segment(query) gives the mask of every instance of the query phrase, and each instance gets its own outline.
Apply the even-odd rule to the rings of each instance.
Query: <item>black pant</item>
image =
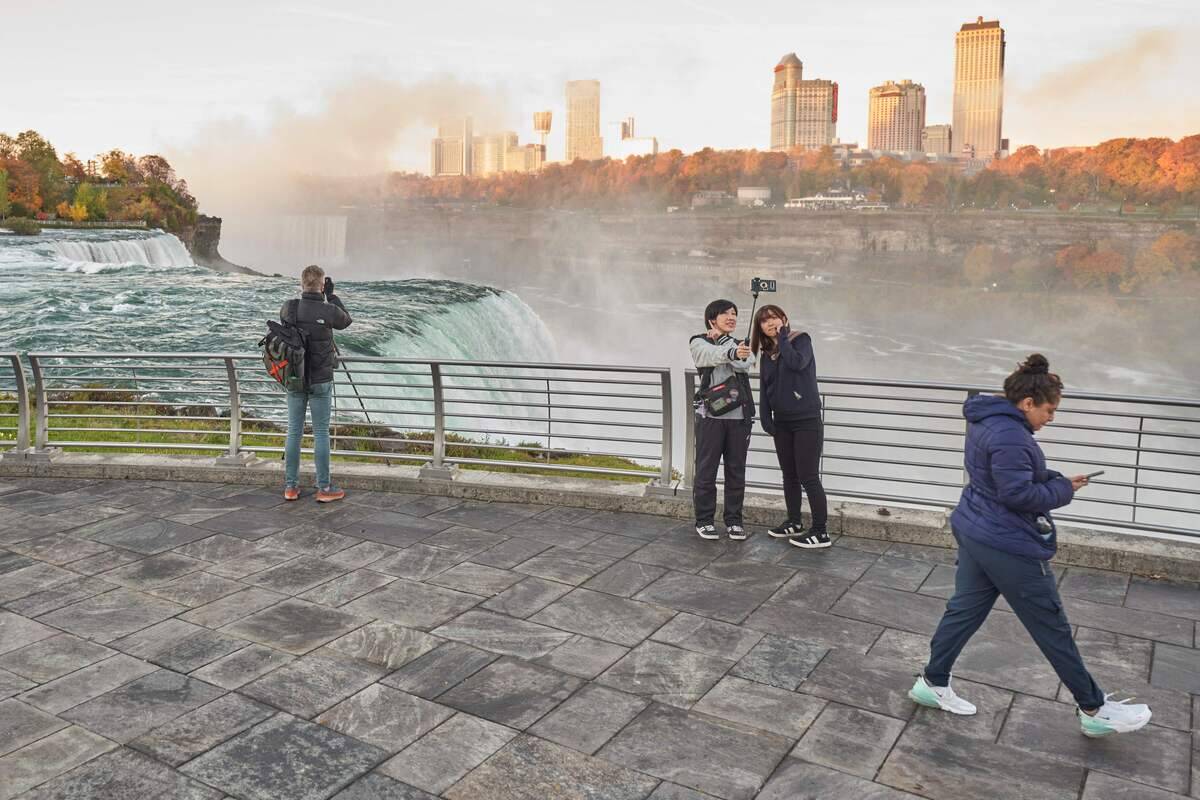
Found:
[[[823,529],[827,526],[828,509],[826,496],[820,477],[820,461],[823,448],[823,421],[819,418],[792,421],[775,420],[774,441],[778,460],[783,474],[783,486],[789,521],[799,524],[801,520],[802,492],[808,496],[812,514],[812,527]]]
[[[1104,695],[1084,665],[1076,645],[1056,587],[1055,577],[1045,561],[1001,551],[955,533],[959,545],[955,592],[932,639],[930,660],[924,671],[927,681],[934,686],[947,686],[953,664],[970,638],[985,621],[998,595],[1002,594],[1081,708],[1089,712],[1105,704]]]
[[[724,459],[724,521],[726,525],[743,525],[746,466],[753,420],[696,417],[696,457],[694,487],[694,510],[697,525],[713,524],[716,507],[716,478],[718,466]]]

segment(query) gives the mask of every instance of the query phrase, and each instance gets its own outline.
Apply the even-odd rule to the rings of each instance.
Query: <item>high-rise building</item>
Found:
[[[472,165],[472,175],[481,176],[486,176],[505,171],[505,158],[509,149],[517,146],[518,138],[516,132],[506,131],[500,133],[477,136],[473,138]]]
[[[926,125],[922,133],[922,145],[920,149],[927,154],[948,155],[953,154],[953,145],[952,126],[947,124],[938,124],[936,125]]]
[[[545,146],[540,144],[513,145],[506,152],[505,157],[504,172],[538,172],[544,164],[545,158]]]
[[[838,86],[836,82],[819,79],[803,80],[803,65],[794,52],[783,57],[774,69],[774,82],[771,100],[771,150],[789,150],[797,147],[815,149],[831,144],[836,137]]]
[[[459,122],[445,123],[438,126],[437,137],[432,140],[431,151],[431,175],[435,177],[448,176],[467,176],[472,174],[472,119],[468,117]]]
[[[979,16],[976,22],[964,24],[956,35],[955,72],[952,125],[956,150],[974,152],[976,158],[990,159],[998,156],[1001,150],[1005,35],[998,20],[988,21]]]
[[[914,152],[922,150],[922,132],[925,126],[926,99],[924,87],[909,80],[904,80],[899,83],[890,81],[872,88],[869,94],[868,149],[901,152]]]
[[[603,142],[600,132],[600,83],[596,80],[567,81],[566,88],[567,112],[566,145],[566,161],[570,162],[576,159],[599,159],[603,157]]]

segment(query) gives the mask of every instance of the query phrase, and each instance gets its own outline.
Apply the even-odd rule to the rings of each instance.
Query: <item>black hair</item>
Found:
[[[1027,397],[1032,398],[1037,406],[1049,402],[1058,403],[1063,391],[1063,382],[1058,375],[1049,371],[1049,362],[1043,355],[1036,353],[1030,355],[1024,362],[1020,363],[1015,371],[1007,377],[1004,383],[1005,398],[1015,405]]]
[[[775,341],[762,332],[762,324],[769,319],[776,318],[782,320],[787,319],[785,312],[777,305],[768,304],[760,307],[752,322],[751,341],[751,349],[755,356],[762,352],[769,354],[775,350]]]
[[[704,316],[706,329],[712,327],[712,322],[720,315],[731,309],[737,312],[737,306],[734,302],[724,299],[719,299],[711,302],[705,307]]]

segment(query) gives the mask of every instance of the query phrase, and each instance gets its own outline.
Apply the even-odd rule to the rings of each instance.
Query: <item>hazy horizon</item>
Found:
[[[549,158],[563,157],[563,86],[567,79],[596,78],[602,83],[602,122],[635,116],[639,134],[657,136],[661,149],[767,148],[772,68],[784,53],[795,51],[805,64],[805,75],[840,82],[839,139],[866,145],[867,90],[886,80],[913,79],[928,91],[928,124],[950,122],[954,32],[979,15],[1002,22],[1008,40],[1003,133],[1015,147],[1091,144],[1117,136],[1183,136],[1200,131],[1200,93],[1181,92],[1200,70],[1200,50],[1186,44],[1197,32],[1183,1],[1071,3],[1048,14],[1042,4],[938,4],[915,11],[868,1],[852,11],[827,4],[803,9],[779,3],[736,13],[708,0],[677,0],[648,7],[626,2],[606,3],[605,12],[466,4],[449,21],[438,7],[395,7],[377,0],[347,6],[316,0],[237,5],[229,0],[173,9],[169,18],[146,0],[116,0],[106,5],[72,11],[71,26],[30,6],[5,11],[6,53],[13,63],[37,64],[34,74],[9,87],[0,114],[0,132],[37,129],[60,149],[85,158],[114,147],[133,152],[218,154],[239,142],[223,136],[268,137],[294,124],[309,124],[332,155],[323,165],[317,141],[302,172],[359,173],[390,169],[426,171],[434,115],[473,110],[486,128],[516,130],[522,141],[532,141],[531,112],[544,108],[555,111]],[[368,114],[358,107],[338,116],[329,110],[348,97],[367,100]],[[59,51],[80,56],[47,62],[41,48],[52,34]],[[81,69],[95,47],[112,68]],[[357,140],[364,126],[374,128],[366,145]]]

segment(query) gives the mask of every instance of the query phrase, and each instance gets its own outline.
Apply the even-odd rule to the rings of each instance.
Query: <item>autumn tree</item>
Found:
[[[68,153],[64,155],[62,164],[66,177],[78,182],[86,180],[88,176],[84,165],[74,153]]]
[[[67,197],[67,190],[64,170],[52,145],[35,131],[30,130],[19,133],[15,139],[17,157],[29,166],[38,176],[38,190],[46,206],[51,207]]]

